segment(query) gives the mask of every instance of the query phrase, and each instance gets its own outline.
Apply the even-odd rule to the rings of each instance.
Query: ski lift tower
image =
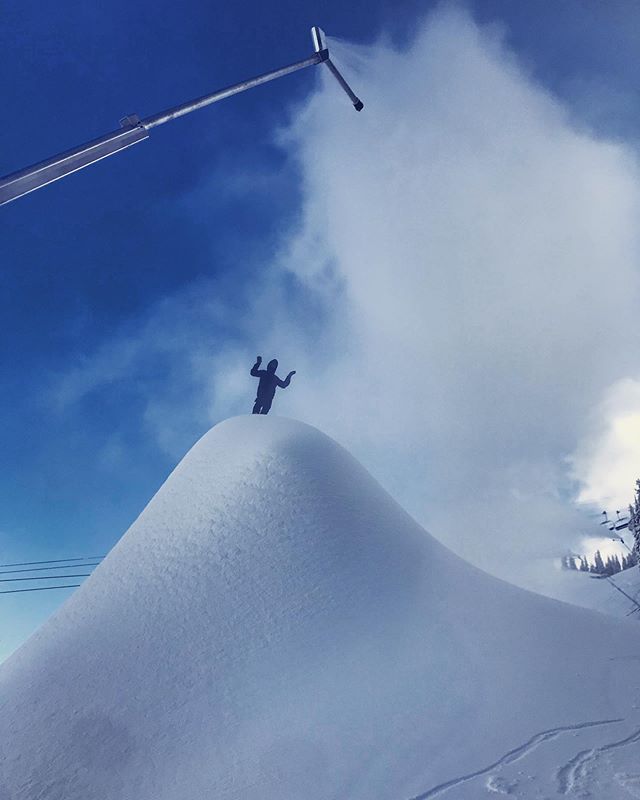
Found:
[[[314,54],[305,59],[240,82],[142,119],[135,114],[128,115],[121,119],[119,129],[41,162],[0,178],[0,205],[8,203],[22,196],[149,138],[149,133],[152,129],[199,109],[247,90],[310,66],[325,64],[349,98],[357,112],[363,109],[363,105],[330,58],[324,32],[315,25],[311,30],[314,49]]]

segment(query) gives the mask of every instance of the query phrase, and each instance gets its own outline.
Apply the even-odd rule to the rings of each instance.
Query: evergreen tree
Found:
[[[593,572],[596,574],[602,575],[606,573],[606,568],[599,550],[597,550],[594,557],[594,561]]]
[[[605,574],[611,576],[621,571],[622,568],[617,554],[607,558],[605,566]]]
[[[582,556],[580,562],[580,571],[585,572],[589,572],[589,565],[586,556]]]
[[[637,564],[640,559],[640,478],[636,482],[636,489],[634,502],[629,508],[629,529],[634,538],[633,554]]]

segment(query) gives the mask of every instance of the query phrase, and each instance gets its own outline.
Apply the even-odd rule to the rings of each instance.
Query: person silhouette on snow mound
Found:
[[[276,391],[276,387],[285,388],[289,386],[291,378],[296,373],[292,370],[283,382],[276,374],[276,370],[278,366],[278,362],[275,358],[269,362],[266,370],[259,369],[262,360],[261,356],[257,356],[257,360],[250,372],[251,376],[259,378],[260,380],[257,393],[257,397],[253,409],[253,414],[268,414]]]

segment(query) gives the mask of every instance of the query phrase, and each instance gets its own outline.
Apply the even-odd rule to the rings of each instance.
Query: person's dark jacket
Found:
[[[277,387],[286,388],[290,385],[291,374],[289,374],[285,380],[281,380],[275,373],[277,366],[277,362],[270,362],[266,370],[259,369],[260,362],[258,360],[252,368],[250,373],[253,377],[257,377],[260,379],[257,392],[257,397],[262,400],[273,400],[275,393]]]

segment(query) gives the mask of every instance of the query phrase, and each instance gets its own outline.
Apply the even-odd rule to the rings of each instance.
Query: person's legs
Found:
[[[261,413],[261,401],[257,397],[253,408],[252,414],[257,414]]]
[[[272,399],[268,399],[270,400],[263,401],[261,409],[259,413],[267,415],[271,407],[272,401]]]

